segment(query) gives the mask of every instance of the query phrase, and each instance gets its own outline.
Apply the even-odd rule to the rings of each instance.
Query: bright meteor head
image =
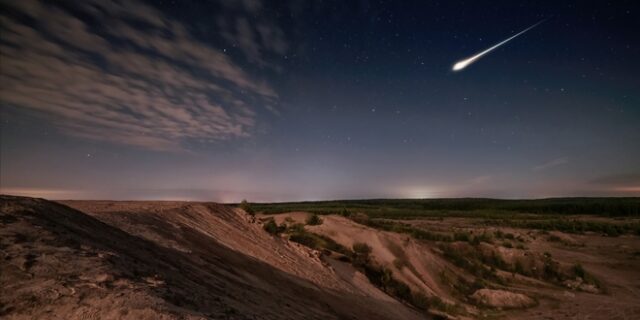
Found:
[[[469,63],[467,60],[462,60],[464,61],[460,61],[454,64],[452,68],[453,71],[459,71],[465,68]]]
[[[547,19],[540,21],[537,23],[510,37],[503,41],[487,49],[473,56],[469,57],[454,64],[452,68],[453,71],[459,71],[463,69],[477,60],[486,54],[515,38],[531,29],[535,27]]]

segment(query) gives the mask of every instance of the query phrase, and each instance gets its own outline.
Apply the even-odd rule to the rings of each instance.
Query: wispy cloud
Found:
[[[194,38],[184,24],[172,19],[153,7],[132,1],[82,1],[72,12],[48,2],[14,1],[6,4],[7,9],[0,13],[0,25],[2,30],[0,84],[0,103],[33,112],[54,122],[67,134],[90,139],[137,146],[157,150],[181,150],[188,140],[217,141],[251,136],[260,112],[274,109],[279,96],[267,82],[245,71],[238,60]],[[287,46],[279,29],[263,20],[257,28],[241,22],[236,31],[246,35],[243,43],[247,56],[246,62],[264,64],[263,53],[280,54]],[[264,45],[269,36],[262,35],[261,25],[276,35],[278,46]],[[247,8],[254,8],[257,4],[246,0]]]
[[[557,158],[533,167],[532,170],[535,171],[542,171],[562,165],[567,164],[570,160],[566,157],[560,157],[562,158]]]
[[[483,185],[493,180],[493,176],[489,175],[480,175],[482,176],[477,176],[469,180],[468,179],[468,184],[471,185]]]

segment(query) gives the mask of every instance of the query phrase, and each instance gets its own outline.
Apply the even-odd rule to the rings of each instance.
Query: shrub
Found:
[[[318,225],[322,224],[323,221],[322,220],[318,215],[314,213],[306,220],[306,223],[309,225]]]
[[[350,256],[352,253],[349,249],[336,242],[336,241],[329,237],[323,235],[317,234],[312,234],[317,237],[322,244],[323,248],[336,252],[340,253],[346,256]]]
[[[356,242],[357,243],[354,243],[352,247],[354,252],[357,254],[361,254],[368,255],[370,254],[372,250],[370,246],[368,245],[369,244]]]
[[[242,200],[239,206],[239,207],[247,213],[253,216],[254,214],[255,216],[255,212],[252,207],[250,203],[245,199],[246,200]]]
[[[289,240],[302,244],[313,249],[338,252],[343,255],[340,259],[347,262],[351,262],[352,252],[329,237],[305,231],[303,224],[297,223],[288,228],[287,231],[290,235]]]
[[[312,235],[312,234],[305,232],[301,233],[292,234],[289,238],[289,240],[296,242],[313,249],[319,249],[317,238]]]
[[[347,217],[351,216],[351,213],[345,208],[344,207],[340,213],[340,215],[345,216],[343,217]]]
[[[263,229],[269,233],[273,235],[276,235],[285,231],[286,229],[286,225],[284,225],[278,226],[273,218],[271,218],[264,224]]]
[[[376,286],[388,294],[408,303],[419,309],[426,310],[432,305],[431,300],[419,292],[412,292],[409,286],[402,282],[397,280],[393,276],[393,272],[389,269],[375,265],[369,262],[363,265],[355,265],[361,270],[362,270],[372,284]],[[362,254],[368,254],[370,251],[370,247],[360,246],[358,250]]]

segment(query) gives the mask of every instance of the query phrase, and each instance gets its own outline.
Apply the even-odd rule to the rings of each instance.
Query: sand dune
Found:
[[[46,318],[51,319],[225,319],[420,319],[424,316],[382,293],[365,281],[343,281],[344,275],[354,270],[338,271],[319,260],[313,251],[267,234],[242,213],[217,204],[205,203],[143,202],[67,202],[72,208],[45,200],[3,196],[0,235],[3,257],[0,267],[0,284],[3,289],[0,299],[2,317],[10,319]]]
[[[605,237],[595,233],[573,234],[506,227],[484,227],[473,218],[453,218],[386,221],[448,238],[419,238],[406,232],[378,227],[360,220],[360,216],[323,215],[319,224],[305,224],[311,214],[299,212],[252,216],[240,209],[214,203],[122,201],[65,201],[57,203],[40,199],[2,196],[0,206],[0,286],[0,317],[10,319],[421,319],[439,317],[469,319],[490,317],[528,319],[570,317],[598,319],[635,318],[640,314],[637,253],[640,249],[638,236]],[[364,243],[371,249],[366,265],[358,264],[354,244]],[[324,246],[312,245],[293,238],[296,233],[326,240]],[[288,230],[280,235],[271,234],[263,227],[271,219]],[[580,263],[585,267],[580,277],[574,267]],[[424,295],[425,305],[414,299],[416,294]],[[398,294],[402,288],[397,282],[406,285],[405,296]],[[492,239],[477,240],[488,233]]]

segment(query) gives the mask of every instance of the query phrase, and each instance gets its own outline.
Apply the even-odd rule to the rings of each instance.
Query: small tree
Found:
[[[310,225],[318,225],[322,224],[323,221],[322,220],[317,214],[312,214],[306,221],[307,224]]]
[[[263,229],[269,233],[274,235],[279,233],[279,229],[274,219],[272,218],[271,218],[264,224]]]
[[[242,200],[239,207],[247,213],[253,216],[255,213],[250,203],[245,199],[246,200]]]

